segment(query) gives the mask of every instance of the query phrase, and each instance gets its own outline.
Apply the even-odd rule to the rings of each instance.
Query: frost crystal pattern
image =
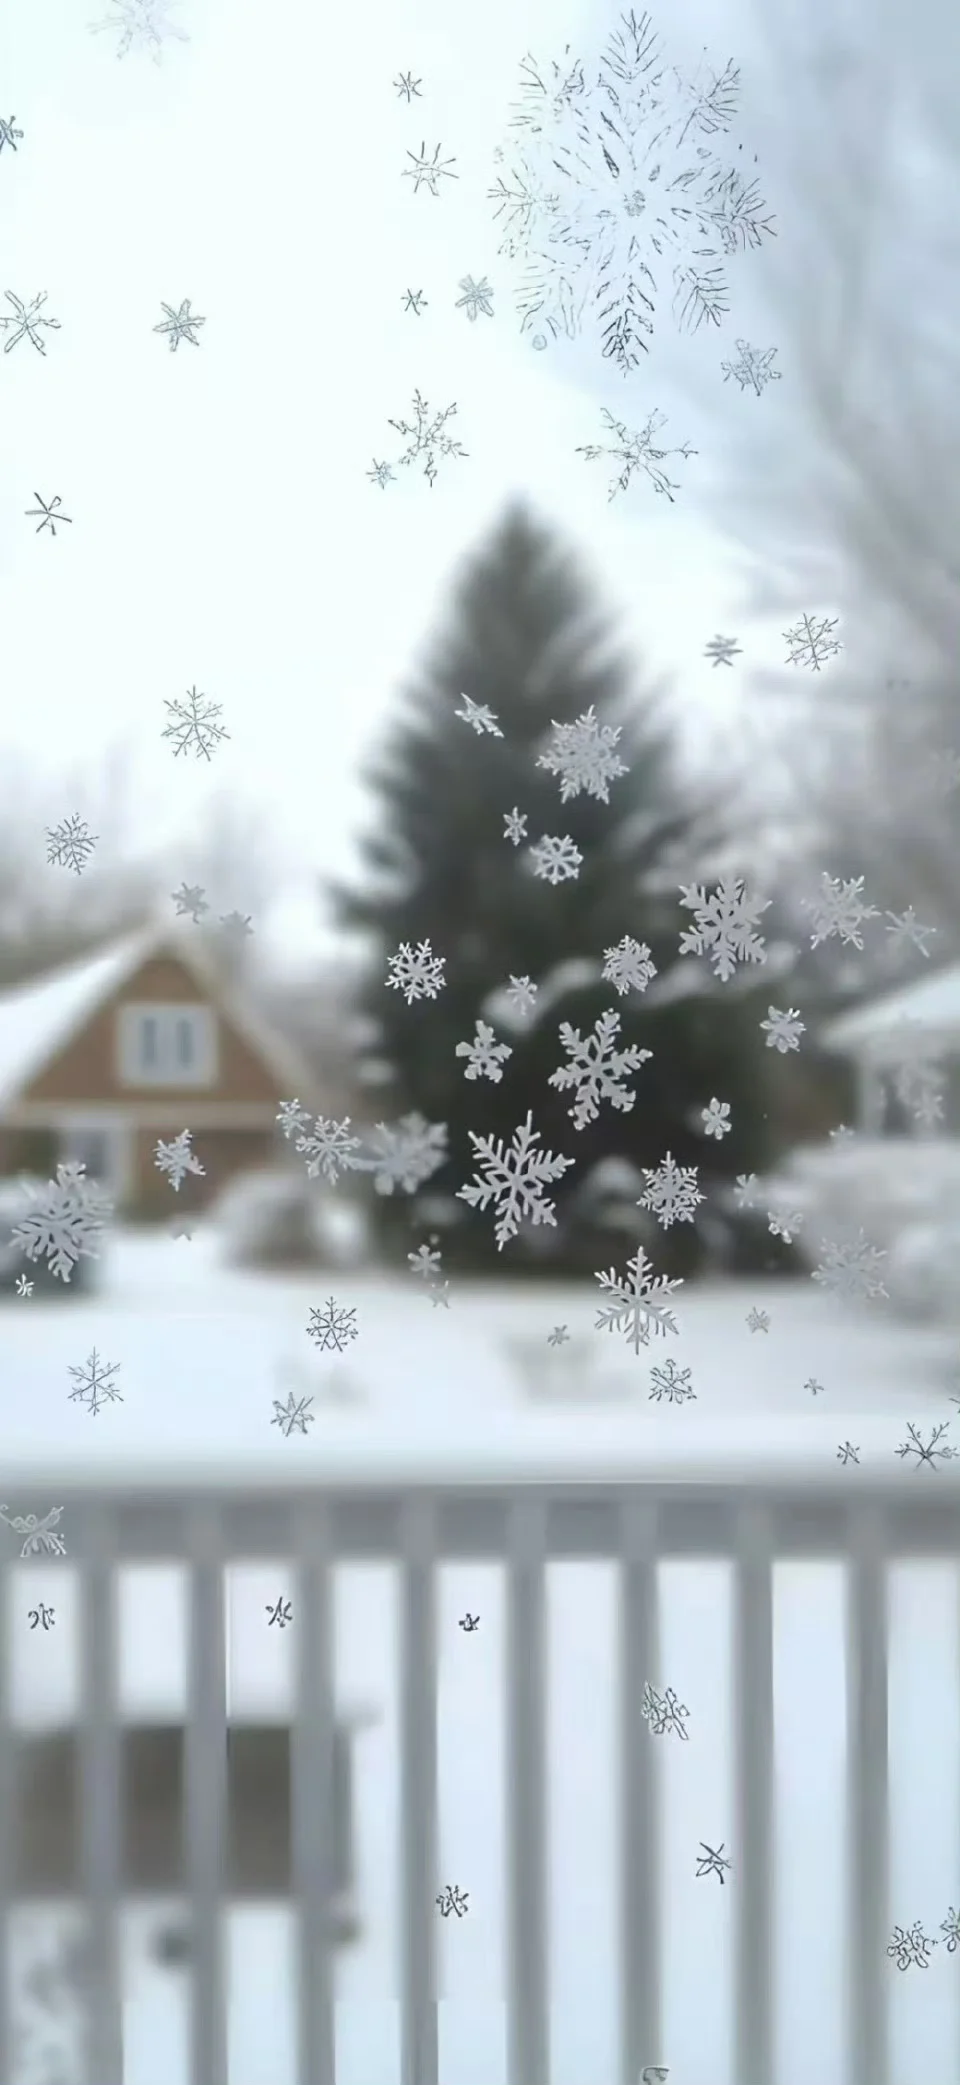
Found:
[[[608,432],[617,438],[604,444],[578,445],[576,452],[590,463],[608,455],[618,461],[620,467],[608,485],[608,502],[628,489],[637,470],[648,477],[656,492],[665,495],[671,503],[679,485],[670,479],[662,467],[669,456],[679,456],[685,460],[698,453],[685,443],[671,450],[657,446],[653,438],[665,422],[667,416],[653,411],[640,430],[632,430],[603,407],[601,413]]]
[[[120,1364],[103,1364],[95,1347],[83,1365],[69,1367],[69,1373],[77,1386],[70,1392],[70,1400],[83,1402],[93,1414],[97,1414],[103,1404],[112,1401],[122,1401],[122,1394],[113,1381]]]
[[[584,857],[569,836],[544,835],[528,852],[533,874],[555,886],[564,881],[577,879]]]
[[[611,984],[622,998],[631,990],[643,992],[658,973],[649,948],[645,943],[638,943],[633,937],[625,935],[617,945],[605,949],[602,980]]]
[[[652,1052],[634,1044],[620,1050],[615,1046],[620,1024],[620,1015],[611,1009],[598,1016],[592,1034],[582,1039],[580,1030],[564,1022],[560,1027],[560,1038],[570,1062],[556,1070],[548,1079],[548,1084],[560,1091],[576,1089],[575,1105],[567,1111],[576,1129],[581,1131],[598,1117],[600,1102],[607,1100],[619,1112],[629,1112],[635,1104],[635,1094],[623,1084],[625,1075],[638,1069],[651,1058]]]
[[[166,700],[164,704],[171,720],[161,733],[162,738],[174,740],[174,757],[192,747],[197,758],[211,759],[211,748],[230,735],[218,721],[222,711],[222,704],[206,698],[193,687],[188,692],[184,701]]]
[[[825,660],[841,651],[842,643],[832,635],[837,628],[839,619],[817,618],[804,614],[794,626],[783,634],[788,647],[788,663],[804,665],[813,671],[821,671]]]
[[[677,1321],[665,1299],[682,1286],[682,1279],[654,1275],[652,1264],[640,1246],[627,1265],[625,1277],[621,1279],[613,1268],[607,1273],[598,1272],[595,1277],[607,1299],[598,1312],[594,1329],[621,1330],[637,1354],[641,1346],[649,1344],[650,1335],[678,1331]]]
[[[820,893],[819,898],[801,901],[805,910],[811,913],[813,921],[811,947],[815,948],[829,938],[836,937],[846,944],[863,951],[862,925],[867,919],[878,916],[878,909],[864,901],[864,877],[845,879],[834,878],[822,871],[820,879]]]
[[[93,34],[103,30],[119,31],[117,56],[122,59],[133,47],[149,51],[155,63],[160,64],[164,38],[172,36],[183,42],[189,41],[185,31],[171,22],[169,0],[114,0],[112,12],[104,20],[90,25]]]
[[[413,396],[414,419],[412,423],[390,419],[388,424],[405,439],[406,447],[397,460],[401,468],[422,462],[423,473],[432,488],[438,474],[439,461],[450,458],[465,459],[469,454],[446,430],[448,422],[456,415],[458,409],[456,401],[431,416],[429,404],[416,390]],[[389,466],[377,466],[378,471],[392,475]],[[387,482],[381,477],[378,482]]]
[[[546,752],[538,757],[537,765],[561,777],[561,801],[565,803],[583,791],[604,804],[609,804],[609,782],[630,771],[614,750],[622,734],[622,727],[600,725],[592,706],[573,723],[552,723],[553,742]]]
[[[723,982],[734,976],[738,962],[764,963],[765,959],[764,945],[756,929],[770,903],[750,896],[742,879],[725,877],[720,879],[716,891],[708,898],[703,884],[681,887],[681,905],[694,913],[695,926],[682,933],[679,946],[681,954],[708,955],[716,976]]]
[[[29,1195],[30,1207],[11,1232],[11,1242],[33,1262],[45,1257],[53,1274],[67,1283],[80,1257],[96,1257],[106,1221],[112,1213],[112,1206],[97,1182],[87,1179],[82,1163],[58,1164],[56,1181],[49,1181],[38,1197],[24,1182],[24,1191]]]
[[[498,1084],[502,1079],[502,1064],[513,1054],[510,1046],[497,1042],[493,1027],[479,1018],[475,1025],[475,1035],[472,1042],[460,1041],[456,1047],[456,1057],[468,1059],[464,1074],[466,1080],[475,1081],[482,1076]]]
[[[883,1298],[887,1295],[878,1271],[887,1256],[885,1252],[871,1245],[861,1227],[852,1241],[824,1241],[821,1246],[822,1260],[810,1277],[825,1289],[839,1296],[864,1299]]]
[[[654,1214],[663,1228],[668,1228],[675,1222],[692,1222],[696,1220],[696,1212],[704,1197],[698,1186],[698,1170],[696,1166],[686,1167],[679,1165],[668,1151],[660,1165],[652,1169],[642,1168],[646,1187],[637,1205]]]
[[[371,1139],[373,1153],[356,1162],[356,1169],[372,1172],[375,1191],[383,1195],[391,1195],[398,1189],[407,1194],[414,1194],[447,1160],[448,1129],[445,1123],[429,1123],[418,1111],[411,1111],[394,1125],[378,1123]]]
[[[503,1140],[468,1132],[480,1167],[473,1180],[457,1191],[458,1197],[482,1212],[493,1202],[497,1211],[495,1234],[498,1250],[518,1233],[521,1220],[528,1219],[535,1225],[556,1226],[555,1203],[543,1195],[544,1186],[555,1181],[575,1163],[572,1159],[535,1149],[541,1134],[533,1129],[532,1110],[515,1131],[509,1148]]]
[[[205,1176],[205,1169],[191,1149],[191,1130],[185,1129],[171,1142],[158,1141],[155,1152],[155,1166],[169,1178],[172,1188],[178,1192],[184,1178],[189,1174],[201,1177]]]
[[[503,232],[500,253],[521,264],[516,295],[522,332],[555,339],[595,328],[605,358],[627,376],[646,354],[667,297],[678,329],[693,333],[704,323],[719,325],[729,308],[728,261],[773,233],[754,179],[745,171],[742,154],[723,144],[734,123],[740,91],[739,71],[731,62],[719,73],[704,63],[691,78],[666,61],[649,16],[623,13],[598,62],[564,55],[546,65],[528,54],[521,66],[521,97],[510,118],[509,170],[487,194]]]
[[[732,376],[737,382],[742,393],[749,387],[758,397],[769,382],[781,380],[781,372],[771,367],[778,350],[773,348],[762,351],[751,346],[745,339],[737,338],[736,343],[738,354],[735,361],[724,361],[721,365],[724,383]]]
[[[49,864],[70,867],[78,874],[82,872],[97,843],[98,836],[91,833],[85,821],[77,814],[72,814],[56,828],[47,830],[47,859]]]
[[[388,959],[387,987],[400,990],[408,1005],[421,998],[435,999],[445,984],[444,971],[446,958],[433,956],[430,940],[426,939],[418,944],[415,951],[410,943],[402,942],[395,954]]]
[[[339,1120],[317,1116],[311,1130],[309,1114],[296,1099],[289,1102],[282,1102],[277,1119],[286,1140],[294,1139],[296,1150],[305,1157],[307,1174],[312,1178],[320,1177],[330,1185],[335,1185],[340,1173],[358,1169],[360,1163],[361,1139],[351,1133],[351,1117]]]

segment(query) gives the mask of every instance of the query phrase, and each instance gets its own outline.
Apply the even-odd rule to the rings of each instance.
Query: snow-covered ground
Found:
[[[874,1306],[844,1311],[805,1282],[680,1290],[679,1335],[635,1356],[617,1335],[593,1335],[594,1290],[454,1285],[450,1311],[434,1310],[413,1284],[348,1277],[280,1281],[225,1273],[215,1239],[198,1233],[192,1241],[115,1239],[101,1296],[61,1307],[16,1301],[2,1311],[4,1496],[41,1512],[58,1498],[56,1475],[205,1470],[283,1481],[289,1473],[397,1472],[611,1474],[795,1465],[800,1452],[828,1484],[853,1485],[859,1473],[835,1462],[840,1439],[861,1445],[861,1468],[893,1466],[904,1485],[951,1485],[953,1469],[915,1471],[892,1458],[909,1420],[924,1426],[952,1416],[949,1342],[904,1330]],[[732,1811],[729,1580],[726,1567],[700,1563],[662,1568],[663,1654],[658,1680],[690,1708],[690,1741],[651,1738],[663,1771],[663,1878],[666,1931],[663,2049],[673,2085],[732,2085],[730,1962],[738,1860]],[[844,1727],[843,1606],[839,1566],[778,1566],[776,1584],[778,2085],[844,2085],[842,1924]],[[616,1585],[612,1566],[559,1564],[548,1570],[553,2085],[612,2085],[616,2075]],[[503,1986],[503,1582],[498,1567],[460,1564],[440,1572],[440,1877],[469,1892],[468,1916],[440,1921],[442,2085],[505,2085]],[[337,1700],[373,1704],[380,1720],[357,1738],[359,1874],[365,1937],[338,1962],[338,2076],[344,2085],[393,2085],[397,2079],[397,1694],[393,1570],[372,1564],[337,1571]],[[893,1841],[890,1926],[921,1919],[930,1936],[960,1899],[960,1727],[955,1652],[960,1626],[955,1568],[904,1564],[893,1572],[890,1702]],[[287,1921],[280,1908],[231,1914],[231,2085],[295,2085]],[[172,1714],[185,1701],[181,1583],[175,1567],[121,1574],[121,1693],[127,1715]],[[67,1717],[77,1698],[68,1512],[66,1563],[18,1565],[14,1595],[19,1616],[41,1596],[56,1606],[56,1630],[12,1629],[14,1714],[29,1723]],[[891,2085],[949,2085],[960,2077],[960,1957],[939,1944],[928,1972],[889,1973],[894,2051]],[[179,2085],[186,2077],[182,1978],[150,1961],[156,1906],[127,1920],[126,2085]],[[228,1574],[230,1712],[283,1717],[289,1702],[293,1632],[267,1629],[264,1608],[283,1588],[284,1560]],[[93,1347],[120,1366],[124,1400],[93,1415],[68,1400],[68,1371]],[[356,1310],[360,1337],[343,1357],[313,1354],[303,1328],[330,1292]],[[305,1438],[271,1428],[272,1399],[291,1388],[295,1371],[317,1388],[317,1422]],[[650,1370],[669,1353],[691,1371],[698,1402],[670,1408],[646,1402]],[[699,1841],[724,1842],[735,1866],[726,1886],[694,1878]],[[770,1332],[750,1333],[744,1320],[752,1304],[770,1312]],[[554,1324],[567,1323],[571,1347],[546,1348]],[[474,1634],[456,1627],[467,1607],[482,1618]]]

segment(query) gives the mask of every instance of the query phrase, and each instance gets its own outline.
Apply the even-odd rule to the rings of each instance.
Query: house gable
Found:
[[[159,1099],[188,1097],[183,1085],[132,1085],[122,1076],[119,1035],[121,1010],[151,1003],[166,1007],[202,1005],[210,1010],[216,1028],[216,1084],[206,1088],[207,1096],[222,1103],[274,1105],[286,1095],[281,1071],[271,1063],[244,1031],[247,1024],[236,1019],[218,992],[205,983],[196,966],[179,958],[175,952],[159,949],[148,954],[100,1004],[73,1035],[22,1085],[18,1098],[21,1105],[58,1105],[101,1106],[117,1103],[130,1108]]]

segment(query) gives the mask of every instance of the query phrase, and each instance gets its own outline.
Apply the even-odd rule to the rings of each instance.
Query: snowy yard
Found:
[[[594,1290],[454,1285],[449,1311],[434,1310],[415,1284],[349,1276],[279,1280],[229,1274],[216,1263],[216,1240],[198,1233],[191,1242],[120,1237],[112,1243],[101,1296],[66,1307],[15,1300],[2,1311],[4,1495],[42,1512],[59,1497],[56,1474],[199,1469],[283,1483],[286,1473],[504,1476],[726,1470],[812,1457],[827,1484],[850,1488],[859,1473],[836,1462],[839,1441],[860,1444],[862,1468],[888,1465],[910,1419],[924,1428],[952,1417],[949,1341],[904,1330],[875,1306],[842,1310],[806,1282],[733,1284],[678,1293],[679,1334],[635,1355],[618,1334],[593,1335]],[[662,1670],[650,1677],[689,1706],[689,1742],[651,1736],[663,1774],[664,2047],[672,2085],[732,2085],[730,1959],[738,1867],[732,1806],[729,1573],[725,1565],[662,1566]],[[842,1913],[845,1712],[841,1569],[829,1563],[778,1567],[775,1580],[778,2085],[844,2085]],[[552,2085],[614,2085],[616,2074],[616,1586],[612,1565],[562,1564],[548,1569]],[[469,1914],[439,1921],[442,2085],[505,2085],[503,1986],[503,1581],[498,1566],[459,1564],[440,1573],[440,1879],[469,1892]],[[339,2085],[394,2085],[399,2078],[396,1950],[398,1703],[393,1570],[355,1564],[337,1571],[337,1695],[341,1705],[373,1704],[380,1720],[358,1738],[359,1889],[365,1937],[338,1962]],[[931,1936],[960,1897],[960,1725],[955,1650],[960,1633],[956,1569],[907,1563],[893,1573],[890,1670],[892,1825],[891,1926],[921,1920]],[[292,1989],[285,1917],[281,1909],[231,1913],[231,2085],[294,2085]],[[18,1565],[13,1589],[14,1713],[23,1722],[64,1718],[78,1698],[67,1512],[67,1563]],[[121,1695],[127,1715],[175,1714],[186,1700],[180,1580],[176,1567],[121,1574]],[[892,2085],[949,2085],[960,2076],[960,1957],[939,1944],[927,1973],[889,1971],[893,2026]],[[264,1608],[285,1588],[283,1560],[229,1573],[229,1712],[283,1717],[290,1697],[293,1632],[267,1629]],[[147,1937],[158,1911],[145,1907],[127,1922],[126,2085],[178,2085],[186,2077],[183,1979],[149,1960]],[[119,1372],[124,1399],[94,1415],[70,1400],[68,1373],[94,1346]],[[356,1309],[359,1337],[344,1356],[314,1354],[304,1332],[310,1310],[331,1294]],[[305,1437],[271,1427],[272,1403],[294,1384],[317,1393],[316,1422]],[[696,1403],[648,1403],[649,1372],[669,1354],[691,1373]],[[700,1841],[724,1845],[734,1865],[725,1885],[694,1876]],[[22,1612],[42,1597],[57,1606],[57,1630],[26,1632]],[[892,1463],[906,1485],[950,1485],[954,1474]],[[770,1331],[751,1333],[745,1320],[752,1305],[769,1312]],[[550,1327],[566,1323],[571,1344],[548,1349]],[[456,1625],[468,1608],[482,1619],[470,1635]]]

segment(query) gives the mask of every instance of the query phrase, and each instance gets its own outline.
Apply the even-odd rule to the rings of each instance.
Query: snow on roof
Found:
[[[830,1051],[854,1054],[882,1054],[885,1044],[894,1044],[905,1023],[945,1048],[960,1048],[960,964],[954,964],[917,983],[872,1001],[828,1025],[821,1035],[822,1044]]]
[[[152,946],[157,935],[143,930],[127,934],[93,956],[88,955],[0,993],[0,1108],[9,1104],[38,1069],[111,992]]]

